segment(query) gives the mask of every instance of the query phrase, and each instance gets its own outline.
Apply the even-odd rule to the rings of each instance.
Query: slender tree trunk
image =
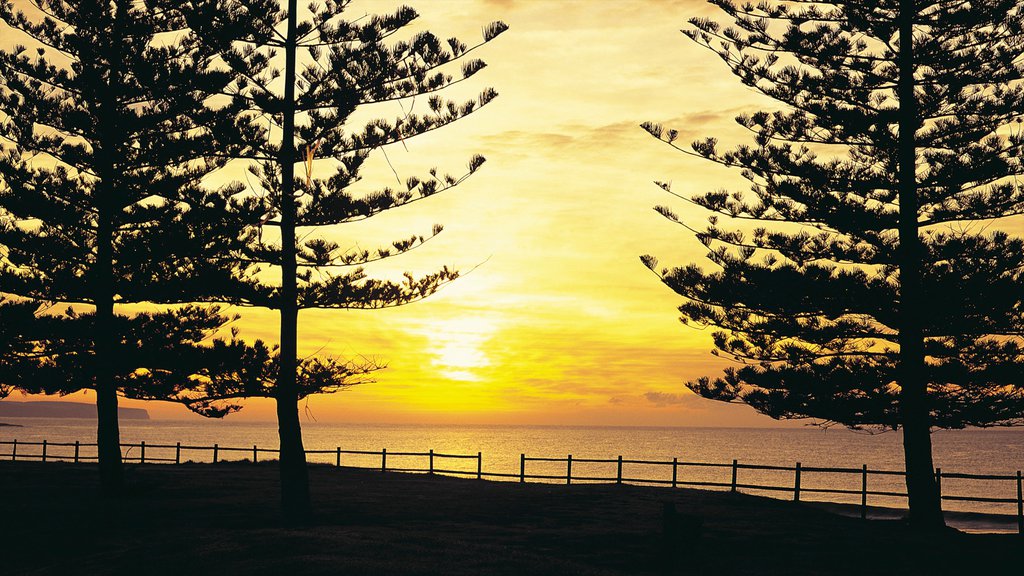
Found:
[[[923,530],[944,527],[940,497],[934,476],[925,367],[922,297],[922,270],[923,251],[919,236],[916,170],[916,132],[920,124],[914,84],[913,22],[916,11],[913,0],[901,0],[899,21],[898,92],[899,104],[898,167],[899,191],[899,278],[900,282],[899,323],[899,364],[898,381],[901,387],[900,403],[905,457],[906,477],[911,523]]]
[[[285,72],[283,133],[280,155],[282,169],[281,204],[281,269],[282,273],[280,311],[280,370],[276,384],[276,397],[280,442],[280,470],[282,509],[287,522],[300,523],[306,521],[311,514],[308,474],[298,411],[298,392],[296,379],[297,363],[297,334],[298,302],[297,295],[295,174],[296,153],[294,144],[295,120],[295,94],[297,39],[297,0],[289,0],[288,11]]]
[[[118,414],[118,402],[113,363],[118,339],[114,323],[115,276],[113,261],[115,212],[118,208],[116,193],[118,189],[115,161],[117,140],[121,137],[115,118],[117,104],[115,91],[108,89],[97,104],[101,143],[97,149],[99,180],[96,191],[97,199],[96,259],[94,265],[93,291],[96,324],[94,342],[95,382],[97,413],[97,449],[101,491],[106,496],[118,496],[123,486],[123,465],[121,456]],[[112,73],[107,86],[117,86],[120,66],[118,62],[111,62]],[[120,4],[116,7],[115,26],[119,27],[125,16]]]
[[[98,191],[102,197],[97,230],[97,249],[94,286],[96,311],[95,356],[95,383],[96,391],[98,460],[101,490],[104,495],[116,496],[123,486],[123,468],[121,456],[118,417],[118,402],[112,362],[114,357],[117,338],[113,321],[114,297],[113,258],[112,252],[113,230],[110,195],[113,191],[105,179]]]

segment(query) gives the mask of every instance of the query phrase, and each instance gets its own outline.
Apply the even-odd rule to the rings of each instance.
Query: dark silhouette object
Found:
[[[221,60],[237,77],[229,90],[255,123],[267,122],[273,127],[243,155],[258,188],[248,200],[261,216],[251,224],[257,232],[241,260],[251,274],[239,276],[248,291],[224,297],[230,302],[280,311],[279,373],[271,391],[277,403],[283,511],[287,519],[302,521],[310,515],[308,479],[297,406],[301,393],[297,379],[297,331],[299,310],[311,308],[382,308],[406,304],[427,297],[459,274],[446,268],[418,279],[407,273],[402,282],[369,279],[362,265],[393,257],[418,247],[442,230],[436,225],[430,234],[408,237],[376,251],[346,250],[334,242],[311,234],[315,229],[367,219],[384,211],[415,202],[457,185],[465,178],[440,175],[433,169],[426,178],[409,177],[397,190],[387,188],[361,196],[349,191],[371,151],[447,125],[477,110],[496,96],[494,89],[483,90],[478,99],[459,104],[442,99],[437,91],[468,78],[484,67],[483,61],[466,58],[477,46],[469,47],[454,38],[444,42],[426,31],[401,42],[389,39],[419,16],[413,9],[403,6],[390,15],[343,19],[347,1],[312,5],[305,20],[300,21],[297,0],[290,0],[283,9],[277,0],[197,0],[188,4],[190,25],[212,44],[230,40],[235,48],[222,52]],[[406,101],[405,113],[393,120],[376,119],[359,128],[346,124],[353,112],[371,104]],[[484,28],[484,43],[489,42],[508,27],[499,21]],[[457,78],[440,69],[461,59],[463,65]],[[280,270],[280,281],[254,273],[264,267]],[[485,160],[475,155],[469,162],[468,173],[474,173]],[[425,112],[413,112],[412,98],[425,97],[418,108]]]
[[[242,408],[234,401],[247,398],[276,398],[276,383],[280,370],[281,358],[278,346],[270,346],[259,340],[251,344],[236,338],[229,339],[216,339],[202,349],[198,360],[203,376],[200,383],[194,383],[185,391],[187,396],[181,400],[189,409],[208,417],[220,417]],[[297,360],[295,384],[297,398],[302,399],[310,395],[334,393],[353,386],[373,382],[369,374],[385,366],[372,360],[344,360],[322,356],[311,356]]]
[[[233,398],[264,395],[270,373],[276,371],[277,361],[272,349],[259,340],[250,345],[238,339],[234,330],[230,339],[214,337],[236,318],[220,314],[219,308],[189,305],[167,312],[114,315],[113,332],[116,336],[110,363],[114,389],[127,398],[176,402],[203,416],[220,417],[240,409]],[[96,387],[97,357],[95,352],[96,314],[78,314],[71,308],[61,314],[39,314],[36,302],[0,302],[0,320],[5,321],[0,336],[0,400],[16,389],[29,393],[65,395]],[[335,360],[310,358],[302,362],[302,390],[307,393],[330,386],[344,369]]]
[[[10,375],[8,359],[16,356],[25,355],[33,353],[34,346],[33,342],[37,337],[35,331],[36,326],[34,320],[38,305],[32,302],[20,301],[12,301],[0,296],[0,398],[5,398],[14,390],[14,386],[8,383]]]
[[[686,300],[680,308],[684,322],[716,327],[714,351],[740,363],[717,379],[702,378],[687,384],[697,394],[717,400],[746,403],[775,418],[814,418],[855,428],[903,429],[911,522],[925,529],[944,525],[931,452],[930,429],[1024,423],[1024,306],[1024,241],[992,228],[1006,218],[1024,213],[1024,194],[1015,177],[1022,172],[1020,116],[1024,113],[1024,90],[1017,61],[1024,53],[1021,10],[1017,2],[915,4],[909,0],[800,6],[768,3],[742,7],[728,0],[712,0],[738,23],[729,29],[710,19],[693,18],[684,34],[719,54],[743,83],[785,104],[784,110],[740,116],[737,121],[754,135],[755,143],[722,153],[713,138],[696,142],[685,152],[737,169],[751,182],[750,194],[716,191],[686,199],[713,213],[706,228],[696,230],[665,206],[656,210],[696,235],[719,270],[707,271],[696,265],[658,271],[656,258],[645,256],[641,260]],[[671,144],[679,133],[648,122],[643,126],[654,136]]]
[[[703,526],[703,518],[699,516],[681,514],[677,511],[675,502],[662,502],[662,532],[659,553],[663,570],[667,573],[694,573],[699,561],[700,539]]]
[[[119,331],[115,305],[136,302],[174,303],[194,301],[207,290],[222,290],[232,273],[229,261],[211,258],[241,240],[242,225],[223,216],[236,189],[211,191],[197,185],[201,178],[223,164],[249,129],[231,107],[206,107],[205,95],[222,92],[232,76],[207,66],[217,47],[196,42],[173,1],[37,0],[29,13],[16,12],[10,0],[1,0],[0,17],[10,29],[18,30],[33,45],[0,52],[0,135],[6,143],[0,158],[0,291],[33,300],[95,306],[88,385],[96,389],[100,464],[103,491],[115,494],[121,483],[117,398]]]

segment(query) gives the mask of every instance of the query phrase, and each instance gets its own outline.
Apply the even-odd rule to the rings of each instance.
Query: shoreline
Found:
[[[310,463],[335,463],[380,469],[386,461],[380,444],[386,445],[388,468],[427,472],[429,467],[450,468],[457,474],[516,480],[525,468],[527,482],[564,481],[568,469],[574,472],[573,482],[614,482],[618,476],[628,483],[665,486],[678,477],[679,484],[728,490],[730,481],[730,458],[695,454],[685,448],[702,438],[661,435],[637,435],[644,443],[608,445],[608,439],[621,440],[615,432],[603,432],[597,444],[589,444],[590,452],[583,452],[581,441],[592,438],[592,434],[538,433],[525,441],[515,440],[515,431],[508,430],[495,434],[425,429],[413,426],[413,433],[385,428],[387,435],[382,437],[376,428],[341,429],[328,425],[326,434],[305,430],[307,457]],[[796,461],[815,474],[804,477],[803,501],[816,502],[830,511],[856,518],[860,517],[860,461],[821,458],[860,446],[843,441],[833,443],[832,450],[813,442],[792,442],[793,446],[807,451],[749,460],[742,451],[731,459],[738,462],[738,488],[744,493],[792,500]],[[201,429],[163,428],[147,423],[136,433],[122,432],[126,461],[171,462],[276,458],[277,440],[275,432],[246,426],[234,431],[214,427]],[[1003,501],[1016,496],[1013,474],[1024,462],[999,466],[989,457],[989,469],[943,462],[946,476],[965,470],[1002,477],[997,481],[954,480],[947,488],[961,500],[943,502],[949,525],[971,532],[1016,532],[1015,505]],[[60,421],[28,421],[26,428],[0,428],[0,459],[10,459],[15,448],[19,460],[40,460],[45,450],[48,459],[68,461],[78,457],[77,440],[88,433],[94,435],[82,442],[81,460],[96,461],[95,431],[76,424],[67,427]],[[896,462],[875,465],[878,456],[895,455],[895,446],[888,452],[868,453],[871,473],[884,475],[867,479],[869,512],[872,518],[895,520],[906,515],[905,488]],[[711,441],[726,439],[721,447],[711,444],[717,453],[733,454],[738,444],[749,446],[762,438],[756,433],[741,437],[722,435],[709,437]],[[679,452],[692,454],[690,461],[675,456],[657,452],[667,445],[680,445]],[[967,498],[1000,499],[999,504],[965,502]],[[827,494],[831,488],[845,491],[843,497]],[[437,463],[428,455],[428,450],[444,457]],[[566,452],[574,455],[577,465],[569,466]],[[523,449],[513,443],[542,446]],[[620,453],[626,466],[615,466]],[[463,459],[456,461],[443,459],[452,455]],[[979,444],[974,438],[966,446]]]

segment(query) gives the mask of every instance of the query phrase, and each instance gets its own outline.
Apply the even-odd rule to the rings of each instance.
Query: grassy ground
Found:
[[[96,470],[87,465],[0,462],[1,574],[206,574],[293,575],[316,574],[379,575],[706,574],[710,575],[885,574],[911,575],[1020,573],[1024,564],[1024,538],[1016,535],[968,535],[952,531],[927,538],[914,536],[899,522],[846,518],[795,503],[723,492],[606,485],[565,486],[505,483],[316,466],[310,470],[316,515],[313,525],[302,529],[280,527],[275,464],[233,463],[130,467],[127,490],[122,498],[108,502],[97,497]],[[681,513],[704,518],[702,534],[673,543],[671,558],[665,559],[662,532],[662,502],[673,502]]]

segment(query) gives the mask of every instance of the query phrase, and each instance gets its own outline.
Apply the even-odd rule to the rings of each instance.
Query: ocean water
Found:
[[[870,435],[844,429],[599,427],[326,424],[312,421],[302,423],[306,450],[326,450],[332,453],[310,455],[310,461],[335,464],[336,450],[375,451],[372,455],[342,454],[342,465],[375,468],[381,467],[381,449],[387,448],[387,468],[427,469],[427,456],[397,456],[395,452],[428,452],[477,456],[480,452],[482,472],[513,475],[491,479],[518,481],[521,456],[564,459],[557,462],[527,461],[526,474],[561,477],[546,480],[564,483],[567,455],[573,455],[572,476],[615,479],[618,463],[586,463],[578,459],[615,459],[681,462],[676,470],[678,482],[731,482],[732,467],[697,466],[692,463],[730,465],[734,458],[741,464],[795,467],[847,468],[895,471],[903,470],[902,438],[898,432]],[[219,444],[219,460],[252,459],[252,447],[277,448],[276,424],[223,421],[122,420],[121,425],[122,443],[147,443],[146,459],[174,458],[175,448],[159,449],[153,445],[198,446],[204,449],[182,449],[181,460],[212,462],[212,445]],[[1024,429],[940,431],[933,434],[935,463],[944,472],[1015,476],[1024,466]],[[22,444],[46,440],[50,443],[95,442],[95,421],[90,419],[5,418],[6,422],[20,427],[0,427],[0,442],[19,441],[18,455],[40,454],[41,447]],[[860,504],[860,494],[813,493],[814,488],[860,491],[862,474],[803,471],[801,475],[801,499]],[[1016,480],[977,480],[942,478],[943,495],[1017,499]],[[748,493],[791,499],[795,478],[794,470],[738,470],[737,483],[776,486],[785,490],[740,489]],[[671,481],[671,465],[625,463],[623,478]],[[1016,515],[1016,503],[984,503],[945,501],[944,509]],[[867,482],[870,491],[903,492],[905,488],[901,476],[870,474]],[[477,459],[448,459],[437,455],[434,467],[476,475]],[[871,495],[868,504],[874,506],[905,507],[905,498]],[[73,448],[48,445],[48,456],[71,456]],[[124,452],[128,459],[138,459],[139,447],[125,447]],[[0,445],[0,458],[10,457],[11,444]],[[81,448],[82,456],[95,455],[95,448]],[[247,449],[237,452],[224,450],[230,447]],[[274,457],[260,452],[259,459]]]

